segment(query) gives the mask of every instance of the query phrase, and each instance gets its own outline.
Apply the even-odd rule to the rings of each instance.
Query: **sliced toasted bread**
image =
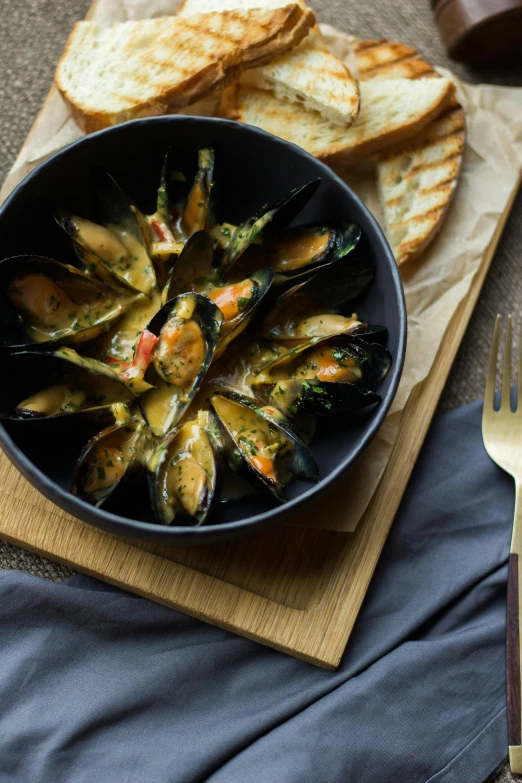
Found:
[[[135,118],[172,112],[198,100],[239,75],[243,69],[261,65],[296,46],[314,23],[314,14],[297,4],[272,9],[257,9],[193,15],[189,17],[169,17],[126,22],[109,27],[90,22],[79,22],[74,27],[56,71],[55,82],[79,125],[88,132]]]
[[[278,98],[297,102],[310,109],[318,111],[323,117],[333,123],[343,126],[351,125],[355,120],[359,111],[359,92],[358,83],[344,63],[329,51],[318,28],[314,27],[298,47],[289,53],[275,59],[261,68],[251,70],[245,76],[246,81],[253,86],[273,91]],[[205,11],[220,10],[236,8],[273,7],[281,6],[281,0],[184,0],[177,14],[184,16]],[[298,0],[305,9],[304,0]]]
[[[411,138],[447,107],[454,93],[454,86],[449,79],[424,79],[413,81],[398,79],[387,81],[371,81],[361,84],[361,109],[355,124],[349,128],[342,128],[323,119],[317,112],[307,111],[292,103],[284,103],[270,93],[239,82],[224,90],[218,111],[220,115],[256,126],[297,144],[318,158],[328,163],[358,161]]]
[[[358,41],[353,45],[360,80],[387,79],[395,79],[400,78],[411,79],[438,76],[437,72],[428,64],[424,62],[416,50],[409,46],[401,43],[382,39],[373,41]]]
[[[384,220],[384,228],[398,264],[402,265],[418,257],[440,230],[455,191],[462,162],[465,137],[465,113],[454,98],[445,111],[434,120],[412,141],[380,156],[377,160],[376,177]],[[353,47],[361,80],[413,79],[440,78],[438,73],[412,48],[399,43],[382,40],[378,41],[360,41]]]
[[[264,89],[271,89],[279,99],[293,101],[301,104],[308,109],[318,111],[327,121],[344,127],[352,125],[359,113],[360,103],[359,85],[343,62],[333,55],[326,45],[319,31],[315,27],[296,49],[261,68],[251,70],[244,74],[246,83]]]

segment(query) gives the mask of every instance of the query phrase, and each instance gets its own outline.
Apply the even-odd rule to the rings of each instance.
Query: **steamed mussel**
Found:
[[[288,415],[303,413],[322,415],[359,409],[379,400],[372,390],[385,377],[391,365],[391,357],[388,351],[378,343],[372,343],[348,333],[311,339],[287,351],[265,366],[252,382],[252,389],[261,397],[268,398],[270,404],[275,406]]]
[[[227,271],[258,238],[263,231],[269,236],[290,224],[308,202],[319,186],[321,180],[315,180],[299,188],[295,188],[271,206],[265,205],[256,214],[240,225],[232,232],[221,257],[220,266]]]
[[[93,272],[108,284],[122,287],[123,289],[148,294],[156,287],[156,276],[139,220],[131,202],[111,176],[103,172],[97,172],[92,176],[91,186],[92,198],[97,219],[93,221],[84,217],[78,216],[61,209],[57,211],[57,220],[71,237],[77,256],[89,273]]]
[[[353,311],[354,306],[371,283],[374,276],[374,269],[365,256],[356,249],[346,257],[335,258],[331,263],[302,279],[282,293],[260,327],[260,332],[265,339],[272,340],[282,344],[294,345],[312,338],[345,333],[372,333],[381,334],[385,332],[383,328],[361,323]]]
[[[238,225],[228,223],[213,200],[214,150],[206,148],[199,151],[197,172],[192,180],[172,166],[173,152],[164,157],[154,213],[143,212],[107,173],[95,171],[90,182],[92,210],[83,216],[57,208],[57,219],[70,237],[76,260],[68,264],[36,256],[21,256],[0,261],[0,291],[9,304],[9,317],[1,324],[0,343],[12,351],[4,360],[4,371],[16,381],[1,398],[0,417],[15,427],[57,427],[59,421],[90,438],[79,455],[73,477],[73,492],[87,503],[116,509],[141,495],[161,524],[203,525],[212,520],[232,475],[242,477],[254,491],[277,503],[286,501],[285,488],[294,478],[317,482],[320,472],[310,449],[317,417],[360,410],[381,400],[375,390],[390,368],[391,356],[384,346],[387,332],[356,313],[358,302],[375,273],[360,247],[360,229],[352,224],[298,223],[298,216],[318,188],[319,180],[297,187],[270,206],[265,204]]]
[[[271,406],[262,406],[254,400],[234,392],[223,392],[212,396],[211,407],[217,417],[224,441],[224,451],[231,469],[243,476],[257,488],[266,490],[282,503],[285,499],[283,488],[295,475],[310,480],[318,480],[319,476],[318,468],[308,447],[278,409]]]
[[[115,490],[121,487],[122,483],[136,477],[137,473],[144,471],[146,458],[151,439],[143,419],[137,412],[129,420],[115,423],[93,437],[82,450],[78,460],[73,478],[73,493],[82,499],[96,506],[102,505]]]
[[[150,428],[156,436],[165,436],[178,423],[199,388],[214,356],[218,342],[222,320],[220,309],[206,297],[195,293],[185,293],[165,304],[148,325],[147,332],[156,338],[147,369],[153,388],[140,398],[140,406]]]
[[[119,410],[119,417],[125,419],[124,409],[135,400],[134,394],[106,364],[83,358],[71,349],[63,348],[50,353],[27,351],[12,354],[2,360],[7,377],[16,378],[16,386],[9,385],[3,397],[0,418],[15,420],[39,419],[69,416],[73,414],[89,414],[112,408],[111,419]]]
[[[15,314],[12,322],[0,332],[0,345],[12,348],[28,347],[34,344],[47,345],[54,343],[81,343],[94,339],[110,326],[123,312],[124,308],[120,300],[110,291],[75,268],[44,257],[36,256],[17,256],[0,261],[0,290]]]
[[[340,229],[325,225],[316,225],[291,228],[287,230],[267,244],[267,252],[270,259],[270,263],[278,282],[282,283],[310,273],[331,264],[344,257],[354,249],[360,238],[361,233],[359,228],[351,224]]]
[[[198,525],[204,524],[219,497],[222,474],[222,465],[219,456],[220,445],[215,418],[211,411],[200,410],[195,419],[187,421],[173,432],[159,445],[149,461],[149,482],[151,501],[158,518],[166,524],[172,524],[175,520],[184,519]]]

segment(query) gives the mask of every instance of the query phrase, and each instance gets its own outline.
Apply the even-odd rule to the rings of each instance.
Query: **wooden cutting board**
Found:
[[[39,495],[0,452],[0,536],[11,543],[39,553],[101,579],[327,669],[338,666],[380,554],[467,325],[516,194],[515,190],[495,233],[467,297],[461,303],[448,328],[429,376],[415,388],[405,409],[399,435],[383,478],[364,516],[353,534],[286,526],[236,542],[213,547],[177,548],[120,539],[83,524]]]

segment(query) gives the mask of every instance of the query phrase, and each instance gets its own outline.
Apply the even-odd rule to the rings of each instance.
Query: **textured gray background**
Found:
[[[0,0],[0,137],[1,141],[0,180],[4,179],[51,85],[54,69],[68,34],[75,20],[83,17],[89,6],[89,0]],[[360,37],[386,37],[403,41],[414,46],[432,63],[452,67],[460,77],[476,83],[483,81],[516,86],[522,86],[522,60],[512,61],[501,66],[489,64],[481,70],[469,70],[450,61],[445,54],[432,19],[428,0],[396,0],[392,3],[387,0],[312,0],[311,4],[321,20]],[[522,191],[516,202],[494,260],[482,293],[440,403],[440,410],[446,410],[480,397],[482,393],[484,370],[494,315],[498,312],[514,312],[518,326],[522,328]],[[21,568],[43,577],[58,580],[65,578],[70,571],[12,546],[0,543],[0,568]],[[506,768],[495,783],[513,780]]]

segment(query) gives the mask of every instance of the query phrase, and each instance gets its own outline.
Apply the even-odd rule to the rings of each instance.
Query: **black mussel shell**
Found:
[[[144,472],[147,453],[151,445],[151,437],[141,416],[135,414],[130,421],[108,427],[93,437],[86,445],[79,456],[74,472],[72,486],[73,493],[81,499],[98,507],[102,505],[112,493],[119,489],[124,481],[135,481],[139,473]]]
[[[225,455],[231,468],[256,488],[265,490],[280,503],[285,501],[283,486],[293,476],[300,476],[309,480],[317,480],[319,476],[317,465],[309,449],[289,422],[272,406],[261,407],[257,401],[234,392],[221,392],[211,397],[211,406],[219,422],[223,438]],[[266,450],[275,455],[273,459],[259,454],[259,437],[266,434],[273,441]],[[227,417],[225,412],[231,403],[237,408],[239,420],[235,428]],[[271,477],[261,467],[266,462],[273,473]],[[284,442],[291,442],[292,448],[285,453]],[[267,428],[262,427],[262,419],[266,422]]]
[[[183,249],[184,243],[184,236],[180,226],[181,216],[178,197],[177,207],[171,207],[171,198],[174,184],[183,187],[178,187],[180,194],[185,188],[185,179],[181,172],[170,171],[169,162],[169,153],[167,153],[160,173],[160,181],[157,193],[156,211],[151,214],[144,214],[133,204],[132,209],[149,255],[153,262],[158,287],[163,288],[175,263]]]
[[[68,359],[68,354],[79,356],[70,349],[59,349],[54,353],[30,351],[23,351],[2,357],[3,368],[6,378],[12,378],[13,382],[4,384],[0,398],[0,418],[6,420],[36,420],[83,415],[107,408],[108,421],[114,419],[119,407],[130,405],[134,399],[133,395],[109,368],[99,363],[107,372],[97,373],[91,368],[76,365]],[[125,410],[120,413],[125,417]]]
[[[195,177],[194,182],[188,195],[182,218],[182,228],[185,236],[189,237],[197,231],[211,229],[213,220],[211,202],[214,168],[214,150],[210,148],[202,148],[198,154],[198,163],[199,167]]]
[[[176,241],[182,241],[184,236],[180,226],[179,202],[181,195],[181,190],[180,186],[185,187],[185,183],[184,176],[179,172],[172,170],[170,163],[171,151],[169,150],[165,156],[160,175],[160,182],[157,194],[157,213],[161,220],[167,227]],[[177,194],[172,193],[173,185],[177,185]],[[171,203],[176,201],[176,207]]]
[[[201,230],[193,234],[187,241],[172,270],[163,292],[162,298],[165,303],[178,295],[192,291],[201,292],[210,286],[217,284],[218,280],[218,272],[213,265],[214,253],[213,242],[208,232]]]
[[[91,374],[100,378],[107,378],[111,380],[115,380],[122,384],[133,397],[136,397],[152,388],[152,384],[148,383],[144,378],[132,374],[128,374],[120,368],[118,362],[112,364],[108,364],[97,359],[81,355],[73,349],[68,347],[59,347],[53,353],[75,366],[84,370]]]
[[[372,332],[379,327],[371,327],[367,324],[360,322],[355,314],[349,317],[334,313],[325,313],[313,314],[313,309],[308,309],[308,300],[303,300],[302,312],[296,296],[292,301],[280,306],[271,311],[260,326],[260,332],[263,338],[287,345],[299,345],[314,339],[343,334],[365,334],[369,328]]]
[[[44,347],[64,343],[75,344],[94,339],[107,329],[123,312],[123,306],[112,292],[74,267],[41,256],[23,255],[5,259],[0,262],[0,294],[8,306],[0,324],[0,346],[11,348]],[[24,300],[27,304],[24,311],[22,307]],[[35,314],[32,319],[29,313]]]
[[[359,357],[361,365],[364,369],[363,374],[362,385],[368,388],[377,386],[385,377],[389,371],[392,363],[392,358],[390,352],[382,345],[376,341],[371,342],[366,339],[367,335],[372,334],[372,332],[366,331],[361,334],[353,336],[350,336],[351,346]],[[375,327],[374,334],[379,333],[380,327]]]
[[[105,172],[99,171],[92,175],[91,188],[93,203],[99,216],[101,225],[108,227],[119,237],[128,237],[133,243],[129,246],[125,243],[128,252],[125,264],[111,265],[111,271],[131,289],[146,294],[150,294],[156,286],[156,279],[153,267],[142,232],[130,199],[111,176]]]
[[[197,293],[187,293],[176,297],[165,304],[149,323],[147,329],[159,338],[153,353],[153,358],[146,377],[155,387],[140,397],[140,405],[144,416],[149,426],[155,435],[164,436],[176,426],[195,395],[214,357],[220,333],[223,316],[218,307],[206,297]],[[203,355],[196,373],[192,378],[191,368],[185,364],[185,359],[175,357],[179,367],[171,381],[165,380],[172,371],[165,365],[169,358],[168,352],[162,359],[160,353],[163,328],[172,317],[177,317],[188,323],[193,323],[195,338],[203,340]],[[187,383],[181,387],[181,376],[182,372],[187,372]]]
[[[91,175],[90,188],[91,198],[96,216],[96,222],[72,214],[63,208],[56,211],[56,219],[72,239],[77,256],[89,271],[91,270],[106,283],[149,295],[156,287],[156,278],[153,265],[148,252],[147,242],[142,230],[143,223],[129,198],[110,175],[106,172],[98,170]]]
[[[257,213],[236,228],[231,235],[230,240],[222,255],[221,262],[222,268],[226,270],[230,268],[247,248],[255,241],[256,237],[270,225],[269,235],[273,235],[291,223],[291,222],[309,201],[319,186],[320,178],[303,186],[293,189],[271,206],[264,205]]]
[[[306,380],[290,379],[277,382],[271,392],[268,403],[279,409],[284,415],[292,417],[304,414],[315,416],[323,416],[344,413],[351,413],[380,402],[381,397],[373,391],[356,384],[347,383],[323,382],[316,380]]]
[[[320,339],[332,336],[347,334],[363,337],[366,341],[384,343],[387,336],[386,328],[378,325],[365,323],[358,320],[357,315],[345,316],[335,313],[314,313],[314,309],[309,307],[309,300],[303,298],[301,307],[297,297],[291,302],[287,302],[278,306],[268,314],[260,327],[260,333],[264,339],[288,346],[299,345],[314,339]]]
[[[353,224],[348,224],[340,228],[314,225],[299,226],[289,229],[273,239],[267,246],[267,251],[272,259],[271,264],[276,274],[276,282],[281,283],[309,274],[338,260],[343,258],[355,248],[361,237],[361,231],[359,227]]]
[[[216,351],[216,358],[220,357],[233,340],[240,336],[255,316],[264,298],[268,293],[272,284],[274,275],[272,269],[268,267],[257,271],[249,278],[253,283],[251,296],[243,306],[238,315],[229,320],[224,320],[221,329],[220,337]],[[231,284],[230,287],[241,285],[246,281],[242,281],[238,284]],[[210,291],[207,296],[211,296],[214,294]]]
[[[217,423],[213,422],[214,415],[211,411],[199,412],[197,419],[186,422],[167,436],[150,457],[148,467],[148,477],[150,497],[156,515],[163,524],[186,523],[197,525],[204,524],[219,498],[222,476],[222,461],[219,457],[219,439],[216,435]]]
[[[65,232],[69,235],[75,255],[80,264],[80,268],[83,273],[102,283],[111,290],[121,295],[129,294],[129,287],[122,281],[118,277],[102,259],[92,251],[83,238],[83,231],[91,229],[98,230],[98,225],[89,220],[76,215],[62,208],[56,208],[55,213],[55,220]]]
[[[359,250],[360,245],[353,251],[341,257],[285,291],[278,300],[277,304],[283,307],[295,296],[306,297],[309,301],[309,306],[315,308],[315,312],[333,312],[350,313],[350,309],[356,304],[373,281],[375,274],[374,266],[365,253]]]
[[[342,384],[360,384],[367,388],[375,387],[386,375],[391,365],[391,357],[386,348],[376,342],[370,343],[359,337],[347,333],[319,338],[313,338],[309,341],[289,350],[264,367],[253,381],[252,386],[255,393],[265,395],[271,392],[276,383],[292,379],[305,380],[316,379],[312,374],[318,368],[313,366],[307,367],[308,360],[314,353],[331,347],[342,355],[339,359],[336,355],[335,360],[339,367],[349,366],[342,363],[344,356],[349,361],[356,377],[352,380],[341,381]],[[327,384],[340,382],[317,378]]]

